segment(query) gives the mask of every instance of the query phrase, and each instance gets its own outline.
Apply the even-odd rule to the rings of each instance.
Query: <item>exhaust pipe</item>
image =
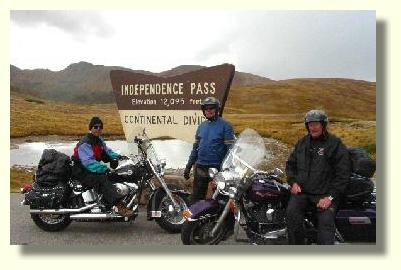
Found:
[[[122,216],[117,214],[111,213],[81,213],[83,214],[78,214],[70,215],[70,219],[75,220],[81,220],[79,219],[88,220],[93,220],[106,219],[110,219],[123,218]]]
[[[283,229],[282,229],[274,231],[269,232],[263,235],[260,235],[265,239],[279,239],[277,238],[282,237],[286,235],[286,233],[287,229],[285,228]]]
[[[92,220],[111,219],[124,219],[124,221],[128,221],[130,219],[129,218],[121,216],[121,215],[114,213],[80,213],[76,214],[70,215],[70,219],[73,220],[91,221]],[[136,205],[132,210],[135,211],[137,207]],[[138,214],[134,214],[134,217],[138,216],[136,215]]]
[[[94,203],[77,209],[42,209],[44,210],[36,209],[31,209],[30,212],[32,214],[70,214],[79,213],[90,209],[96,206],[97,204],[98,203]]]

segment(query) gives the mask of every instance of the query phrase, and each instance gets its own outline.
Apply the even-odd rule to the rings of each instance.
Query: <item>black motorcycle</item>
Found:
[[[140,137],[136,136],[134,141],[138,149],[138,155],[132,155],[126,159],[108,174],[110,180],[113,184],[126,206],[134,211],[134,215],[129,218],[121,216],[111,207],[105,205],[101,195],[93,189],[86,187],[75,179],[66,179],[53,187],[44,187],[34,182],[31,188],[24,188],[25,197],[21,204],[30,206],[31,218],[38,227],[46,231],[59,231],[64,229],[73,221],[79,221],[83,222],[90,221],[100,222],[105,221],[132,221],[138,216],[139,201],[143,192],[146,188],[150,188],[150,195],[147,207],[147,219],[156,221],[160,227],[171,233],[180,232],[185,219],[182,217],[182,213],[187,207],[189,193],[173,185],[167,185],[164,179],[165,161],[158,159],[151,142],[143,131]]]
[[[216,185],[216,189],[212,199],[199,201],[183,212],[186,219],[181,234],[183,244],[208,245],[217,244],[228,237],[234,231],[234,236],[237,241],[239,225],[244,229],[250,243],[257,244],[287,244],[286,213],[287,204],[290,197],[290,186],[281,180],[283,173],[279,168],[269,173],[257,169],[265,158],[265,147],[263,139],[257,132],[247,129],[241,134],[223,162],[221,171],[212,168],[209,173]],[[369,178],[352,175],[347,191],[336,215],[336,243],[351,242],[376,242],[376,195],[373,182]],[[317,243],[316,216],[311,208],[305,216],[306,242],[310,244]]]

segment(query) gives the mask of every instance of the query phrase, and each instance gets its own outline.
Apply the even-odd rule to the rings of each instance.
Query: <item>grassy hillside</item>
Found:
[[[299,79],[295,80],[273,81],[258,87],[245,87],[232,89],[226,104],[224,115],[233,125],[237,134],[247,127],[254,128],[266,137],[271,137],[292,145],[306,133],[302,120],[305,112],[313,108],[324,109],[329,115],[330,123],[329,127],[332,132],[341,137],[346,144],[366,148],[371,154],[375,155],[376,127],[375,117],[376,107],[376,84],[370,82],[341,79]],[[16,91],[11,91],[11,137],[22,137],[36,135],[55,135],[81,136],[87,132],[87,123],[92,116],[96,115],[104,119],[106,127],[104,132],[105,136],[116,135],[123,135],[122,129],[116,104],[103,104],[81,105],[50,101],[26,96]]]
[[[303,114],[312,108],[324,109],[329,114],[330,118],[351,118],[369,120],[375,120],[376,108],[376,83],[343,79],[297,79],[295,80],[273,81],[262,86],[256,87],[233,88],[230,93],[230,97],[226,105],[228,109],[226,113],[241,113],[281,114]]]
[[[88,129],[88,123],[92,116],[99,116],[105,123],[106,127],[103,133],[107,136],[112,135],[122,135],[123,133],[116,104],[103,104],[81,105],[57,102],[30,97],[13,92],[11,92],[11,129],[10,133],[12,138],[30,136],[52,135],[79,136],[87,133]]]
[[[226,106],[224,116],[231,121],[238,132],[247,127],[253,127],[266,137],[272,137],[292,145],[305,134],[303,119],[305,112],[311,109],[323,109],[328,113],[330,122],[329,127],[330,131],[341,137],[346,144],[366,148],[370,153],[375,154],[376,136],[376,83],[343,79],[295,79],[297,80],[274,81],[259,87],[232,88]]]
[[[333,133],[342,138],[345,144],[365,148],[375,159],[376,151],[376,97],[376,83],[339,79],[297,79],[299,80],[273,81],[258,87],[252,87],[232,88],[224,112],[224,117],[232,123],[236,134],[248,127],[255,129],[265,137],[271,137],[281,141],[291,146],[306,133],[303,121],[303,116],[306,111],[315,108],[323,109],[328,112],[330,121],[329,130]],[[72,136],[78,138],[87,132],[89,119],[95,115],[101,117],[105,123],[104,136],[124,136],[116,104],[104,104],[82,105],[51,101],[28,96],[13,88],[11,92],[11,125],[10,130],[12,138],[31,136],[52,135],[59,135]],[[23,183],[29,183],[32,178],[32,172],[18,168],[10,168],[11,177],[10,191],[17,192]],[[182,182],[180,177],[180,186],[190,182]],[[285,162],[281,162],[279,167],[283,167]],[[167,179],[176,183],[177,179]],[[280,160],[285,160],[286,154]]]

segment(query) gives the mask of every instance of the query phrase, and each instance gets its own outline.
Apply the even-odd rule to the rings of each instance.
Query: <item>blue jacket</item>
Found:
[[[201,124],[198,128],[196,132],[195,138],[195,142],[187,164],[187,168],[192,166],[194,164],[213,166],[220,168],[222,162],[228,150],[234,142],[235,136],[231,125],[227,121],[220,117],[219,116],[216,120],[212,121],[207,120]]]

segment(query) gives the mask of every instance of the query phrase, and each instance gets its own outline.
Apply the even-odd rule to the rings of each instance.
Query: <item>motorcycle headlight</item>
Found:
[[[213,178],[217,175],[215,174],[218,174],[218,170],[215,168],[209,168],[208,171],[209,177]]]
[[[216,183],[217,184],[217,188],[221,190],[225,188],[225,179],[222,173],[218,173],[215,177],[214,180]]]
[[[233,199],[233,197],[234,199],[237,192],[237,188],[233,187],[230,187],[228,191],[229,195],[229,197]]]
[[[226,184],[224,183],[226,182],[217,182],[217,185],[218,189],[223,190],[224,189]]]

